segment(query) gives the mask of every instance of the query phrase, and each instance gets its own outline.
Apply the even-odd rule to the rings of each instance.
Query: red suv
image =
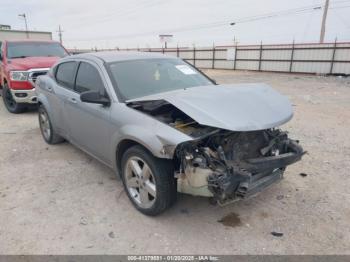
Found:
[[[34,86],[36,79],[39,75],[46,74],[51,66],[60,58],[69,54],[60,43],[52,41],[7,41],[0,42],[0,89],[2,89],[2,95],[4,103],[8,111],[12,113],[20,113],[24,111],[28,105],[37,104],[37,99]]]

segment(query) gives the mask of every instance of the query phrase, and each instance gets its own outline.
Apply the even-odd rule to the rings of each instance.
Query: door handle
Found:
[[[69,100],[68,98],[69,102],[76,104],[77,102],[78,101],[74,98],[69,98]]]

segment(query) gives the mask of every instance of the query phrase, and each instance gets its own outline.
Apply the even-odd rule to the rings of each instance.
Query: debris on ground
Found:
[[[305,173],[300,173],[299,175],[303,177],[306,177],[308,175]]]
[[[113,231],[112,231],[110,232],[109,232],[108,236],[111,238],[115,238],[115,235]]]
[[[275,198],[278,200],[280,200],[284,199],[284,195],[279,195]]]
[[[283,235],[284,234],[280,232],[276,232],[275,231],[271,232],[271,236],[272,235],[276,237],[282,237]]]
[[[87,225],[88,223],[86,218],[85,217],[81,217],[80,222],[79,224],[82,225]]]

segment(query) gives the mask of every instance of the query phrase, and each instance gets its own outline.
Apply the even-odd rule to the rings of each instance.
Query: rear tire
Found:
[[[137,210],[146,215],[155,216],[163,212],[175,203],[177,194],[176,185],[176,181],[174,177],[174,169],[171,161],[157,158],[140,146],[133,146],[124,153],[121,161],[122,175],[122,179],[126,193]]]
[[[41,132],[42,135],[46,143],[51,144],[56,144],[61,143],[65,140],[62,137],[57,134],[53,128],[51,121],[47,112],[44,106],[42,105],[40,105],[38,110],[39,114],[39,124]]]
[[[11,113],[17,114],[22,113],[25,109],[26,108],[24,104],[18,103],[15,101],[13,97],[10,89],[9,89],[7,84],[5,83],[2,90],[2,96],[4,104],[7,110]]]

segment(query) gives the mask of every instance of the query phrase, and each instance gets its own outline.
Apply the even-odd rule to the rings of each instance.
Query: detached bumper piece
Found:
[[[240,198],[247,198],[255,195],[276,182],[277,182],[283,178],[283,171],[279,169],[277,169],[270,174],[263,176],[257,176],[259,175],[252,176],[250,181],[248,182],[241,182],[239,185],[235,195]]]

